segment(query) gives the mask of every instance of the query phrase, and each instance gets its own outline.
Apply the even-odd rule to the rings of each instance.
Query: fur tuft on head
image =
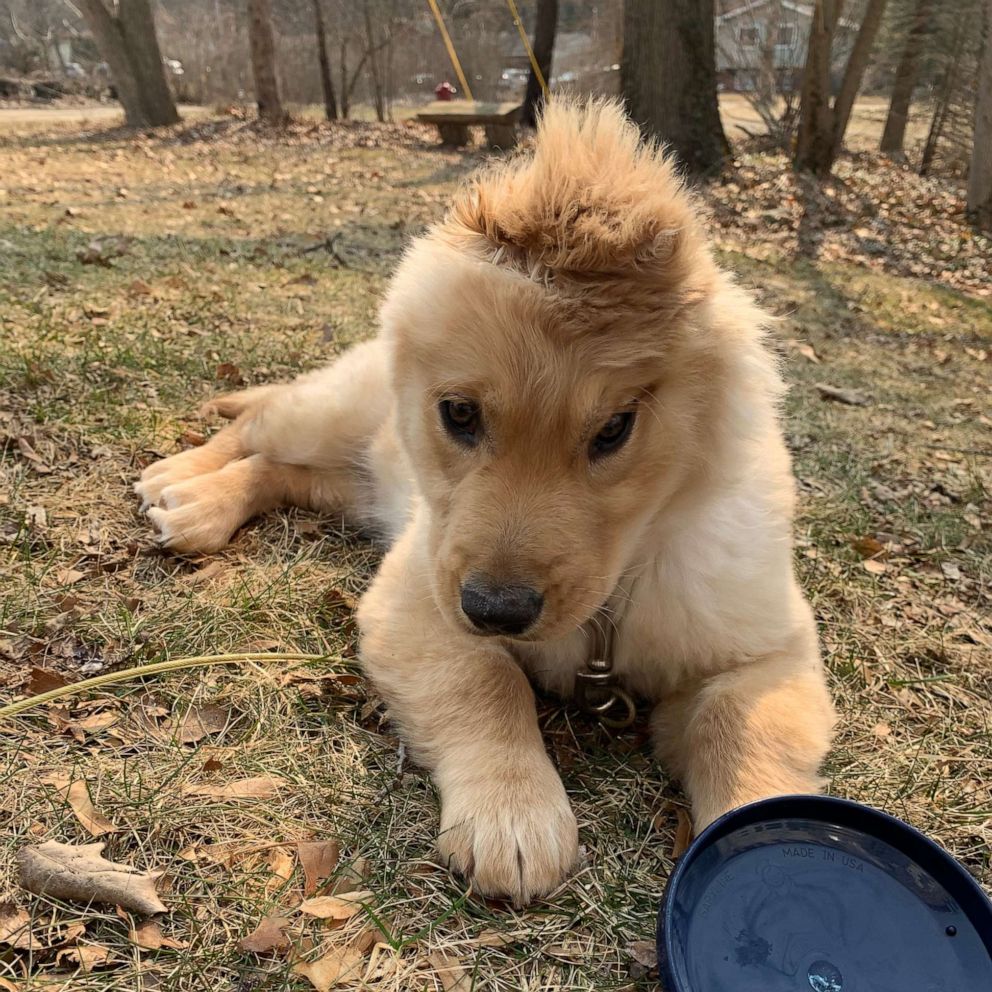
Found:
[[[540,121],[533,154],[517,157],[484,171],[457,201],[436,234],[493,262],[509,266],[542,281],[575,280],[579,282],[621,276],[628,280],[643,278],[675,288],[699,270],[703,244],[690,198],[671,161],[657,145],[642,142],[639,131],[615,101],[592,100],[582,103],[559,99],[548,104]]]

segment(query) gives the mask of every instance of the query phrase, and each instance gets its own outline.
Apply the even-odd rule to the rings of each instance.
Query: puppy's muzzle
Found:
[[[542,594],[529,586],[514,584],[498,584],[488,576],[469,577],[461,587],[461,610],[478,632],[483,634],[516,636],[522,634],[536,622],[542,611],[544,599]]]

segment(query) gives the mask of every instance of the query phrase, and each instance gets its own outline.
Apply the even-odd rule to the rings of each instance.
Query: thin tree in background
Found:
[[[270,0],[248,0],[249,27],[249,39],[256,100],[260,118],[272,123],[281,124],[287,119],[282,105],[276,68],[275,44],[272,26]]]
[[[553,56],[559,12],[559,0],[537,0],[535,32],[532,46],[535,58],[545,81],[550,86]],[[521,121],[524,125],[534,127],[536,123],[537,116],[544,99],[544,95],[540,80],[531,66],[527,83],[521,115]]]
[[[864,76],[880,29],[888,0],[869,0],[853,47],[848,59],[841,85],[835,100],[833,114],[834,144],[833,151],[834,159],[839,154],[857,95],[860,91]]]
[[[730,154],[719,113],[716,79],[713,0],[624,0],[624,36],[621,75],[622,91],[628,112],[647,134],[667,142],[690,172],[701,175],[718,172]]]
[[[327,48],[326,34],[322,6],[322,0],[312,0],[313,4],[315,23],[315,31],[325,112],[327,121],[333,121],[338,119],[338,109],[331,68]]]
[[[836,100],[831,104],[831,72],[833,45],[840,19],[842,0],[818,0],[815,6],[801,94],[800,117],[795,156],[795,166],[819,176],[828,176],[841,149],[855,100],[860,89],[883,17],[886,0],[869,0],[846,66]]]
[[[134,127],[153,127],[178,123],[179,117],[165,73],[149,0],[125,0],[108,7],[103,0],[79,0],[79,6],[103,59],[107,63],[119,99],[124,109],[127,124]]]
[[[968,179],[967,198],[967,209],[979,226],[992,230],[992,0],[984,0],[984,39],[978,74],[974,127],[974,139]]]
[[[934,0],[917,0],[911,24],[896,72],[888,113],[879,149],[890,156],[902,156],[910,104],[917,83],[925,40],[929,32]]]
[[[935,92],[936,97],[930,126],[920,161],[919,174],[925,176],[930,173],[951,111],[951,105],[958,83],[958,75],[961,69],[966,36],[969,26],[963,18],[953,25],[951,49],[943,68],[943,75]]]

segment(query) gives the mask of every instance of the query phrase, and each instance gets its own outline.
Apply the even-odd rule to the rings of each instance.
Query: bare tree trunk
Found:
[[[312,0],[313,4],[315,20],[315,29],[326,120],[331,121],[338,119],[338,110],[331,69],[327,49],[326,35],[322,7],[322,0]]]
[[[550,89],[553,55],[559,10],[559,0],[537,0],[536,20],[534,38],[532,46],[535,58],[546,83]],[[532,67],[529,74],[524,98],[521,121],[524,125],[532,127],[536,125],[536,119],[544,99],[544,94],[537,75]]]
[[[887,0],[869,0],[854,46],[849,56],[841,86],[834,105],[834,114],[833,159],[839,154],[855,100],[858,94],[885,11]]]
[[[256,99],[260,118],[279,125],[287,119],[282,105],[276,69],[275,45],[271,19],[270,0],[248,0],[249,26],[249,38]]]
[[[946,60],[943,77],[935,105],[930,127],[921,158],[919,174],[924,177],[930,172],[948,117],[957,82],[960,60],[964,46],[966,26],[964,19],[959,19],[955,25],[950,55]]]
[[[377,120],[385,123],[386,115],[385,97],[379,53],[381,46],[377,44],[368,0],[363,5],[363,14],[366,37],[366,42],[370,73],[373,89],[373,97]]]
[[[821,176],[829,174],[834,158],[834,114],[830,99],[830,71],[833,36],[842,6],[842,0],[817,0],[814,8],[801,93],[800,117],[794,164],[796,168]]]
[[[665,141],[675,152],[690,172],[700,175],[719,171],[729,153],[729,146],[721,124],[717,99],[714,33],[714,0],[624,0],[624,36],[621,75],[622,92],[629,114],[647,134]]]
[[[102,0],[79,0],[81,9],[103,59],[107,62],[118,97],[124,109],[127,124],[134,127],[150,127],[175,124],[179,118],[165,74],[149,0],[125,0],[117,8],[117,13],[112,13]]]
[[[892,156],[902,155],[905,133],[912,96],[917,82],[924,40],[930,29],[930,19],[933,0],[917,0],[913,19],[896,73],[887,117],[880,145],[881,151]]]
[[[347,71],[347,40],[343,37],[340,42],[340,57],[339,61],[341,96],[341,115],[343,119],[348,119],[350,112],[350,102],[351,92]]]
[[[968,180],[967,209],[980,227],[992,230],[992,0],[984,0],[984,40],[977,81],[977,96],[975,109],[974,140]]]

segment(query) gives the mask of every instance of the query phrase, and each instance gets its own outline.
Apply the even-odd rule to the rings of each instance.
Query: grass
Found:
[[[378,550],[329,519],[292,510],[249,525],[230,549],[208,560],[181,560],[159,553],[129,491],[143,464],[195,441],[208,427],[191,415],[201,400],[232,382],[276,381],[317,365],[374,331],[376,303],[405,241],[431,220],[480,154],[440,152],[420,130],[363,126],[271,137],[209,120],[156,139],[33,125],[9,134],[0,158],[0,428],[0,702],[24,695],[35,665],[75,679],[92,672],[194,654],[243,650],[319,652],[326,661],[204,669],[133,682],[23,715],[0,738],[0,896],[29,909],[41,952],[0,949],[0,979],[21,990],[288,990],[308,987],[292,970],[380,924],[379,943],[344,987],[377,990],[656,989],[654,972],[635,961],[636,942],[652,940],[658,898],[671,866],[681,795],[651,760],[643,725],[616,741],[556,700],[541,701],[543,729],[577,811],[584,854],[581,870],[549,898],[523,912],[480,898],[433,860],[437,802],[428,778],[406,762],[374,696],[359,679],[331,677],[354,669],[355,632],[349,607],[375,567]],[[816,608],[842,722],[827,770],[832,792],[887,808],[938,838],[988,887],[992,882],[990,539],[992,471],[988,393],[992,314],[989,304],[927,283],[762,248],[757,239],[724,244],[723,260],[783,318],[775,330],[790,381],[786,423],[801,489],[796,566]],[[115,910],[29,897],[16,886],[12,854],[25,843],[91,839],[57,792],[40,780],[54,771],[87,780],[93,804],[114,824],[105,855],[143,869],[165,869],[163,932],[184,947],[140,950]],[[340,863],[321,891],[369,890],[365,911],[336,928],[296,913],[302,883],[294,843],[334,837],[342,845]],[[251,954],[237,946],[265,915],[282,910],[290,916],[291,955]],[[260,775],[285,780],[272,798],[224,801],[190,796],[188,788]],[[180,733],[191,710],[208,703],[227,714],[223,727],[187,744]],[[108,962],[85,974],[58,950],[66,939],[108,950]],[[868,407],[825,402],[815,387],[820,382],[868,394]],[[95,240],[109,265],[81,263]]]

